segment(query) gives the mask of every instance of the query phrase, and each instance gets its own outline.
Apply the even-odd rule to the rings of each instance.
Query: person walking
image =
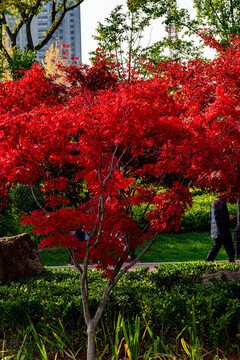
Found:
[[[207,256],[206,261],[214,261],[222,245],[223,245],[228,256],[230,262],[234,262],[235,253],[234,248],[230,227],[230,220],[234,220],[235,216],[229,214],[227,204],[226,197],[220,196],[214,200],[211,205],[210,212],[211,237],[214,241],[213,245]]]

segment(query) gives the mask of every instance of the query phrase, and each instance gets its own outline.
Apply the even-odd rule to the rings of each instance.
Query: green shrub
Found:
[[[160,264],[154,272],[148,272],[148,268],[141,268],[125,274],[111,294],[103,318],[110,330],[114,328],[119,312],[133,324],[137,315],[144,314],[147,321],[151,322],[151,328],[155,336],[160,336],[164,343],[174,344],[177,336],[184,327],[191,325],[193,307],[195,311],[197,331],[202,344],[222,346],[226,344],[229,339],[237,337],[239,332],[240,306],[239,302],[240,294],[240,282],[213,282],[207,286],[203,284],[202,274],[215,272],[221,269],[226,269],[238,271],[240,267],[236,264],[222,263],[190,262],[191,263]],[[30,318],[37,330],[48,332],[49,325],[53,327],[60,318],[65,328],[72,331],[84,327],[84,323],[79,284],[79,276],[77,272],[71,269],[57,270],[48,269],[44,275],[33,278],[23,279],[16,282],[2,282],[0,286],[0,325],[3,332],[13,334],[13,332],[27,327]],[[101,300],[102,291],[107,280],[102,278],[99,271],[89,271],[90,299],[90,308],[93,313]]]
[[[211,203],[215,199],[217,195],[204,192],[195,190],[193,192],[193,204],[192,208],[188,209],[183,216],[180,227],[180,231],[185,232],[198,232],[209,231],[210,227],[210,220],[209,216]],[[237,211],[236,204],[228,204],[229,211],[232,215],[236,215]],[[236,225],[236,218],[231,224],[233,229]]]
[[[15,188],[11,189],[10,194],[11,202],[12,206],[12,210],[16,215],[20,216],[24,213],[25,213],[29,214],[35,210],[39,210],[39,208],[37,204],[33,198],[32,193],[30,187],[26,185],[18,184]],[[34,187],[33,190],[36,197],[42,206],[46,205],[45,204],[43,192],[41,191],[40,187]]]
[[[12,215],[10,209],[6,207],[7,208],[4,208],[0,216],[0,237],[9,236],[13,234],[18,228],[17,224],[16,224],[14,216]]]
[[[21,225],[21,218],[24,213],[30,214],[33,210],[38,210],[39,208],[32,196],[31,190],[29,186],[18,184],[16,187],[11,189],[9,193],[9,206],[5,208],[3,213],[0,219],[0,237],[9,236],[14,236],[14,235],[26,232],[30,234],[33,241],[38,245],[43,238],[44,237],[36,235],[32,231],[32,225],[25,226]],[[41,205],[44,205],[44,201],[43,194],[39,187],[35,187],[34,192],[37,198]]]
[[[193,204],[191,208],[187,209],[185,213],[182,217],[179,232],[200,232],[209,231],[210,227],[210,220],[209,216],[210,208],[212,202],[217,196],[216,194],[212,194],[200,189],[193,189],[191,190],[193,197]],[[237,213],[237,208],[236,204],[228,204],[229,212],[234,215],[238,214]],[[142,212],[142,208],[137,208],[137,206],[134,210],[136,218]],[[232,228],[236,227],[236,219],[231,222]],[[142,226],[146,225],[144,222]],[[153,208],[151,207],[149,210]]]

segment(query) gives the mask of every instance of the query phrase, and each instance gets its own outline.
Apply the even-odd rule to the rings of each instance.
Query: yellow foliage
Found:
[[[5,70],[1,76],[1,81],[12,80],[12,75],[9,69],[8,63],[3,53],[1,55],[0,53],[1,65],[2,69],[6,69]],[[2,42],[4,47],[9,54],[12,55],[12,50],[10,44],[9,39],[6,32],[5,26],[3,26],[2,31]]]
[[[56,40],[56,42],[51,44],[49,48],[47,49],[46,50],[45,55],[45,59],[42,59],[42,64],[48,74],[53,76],[57,75],[61,75],[62,72],[58,69],[57,64],[68,65],[68,59],[64,59],[63,56],[62,52],[63,48],[63,44],[58,40]]]

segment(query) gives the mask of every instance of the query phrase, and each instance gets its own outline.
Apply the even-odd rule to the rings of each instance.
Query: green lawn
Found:
[[[205,260],[210,249],[213,243],[208,232],[204,232],[202,233],[192,233],[170,234],[163,234],[159,235],[156,241],[143,257],[141,261],[144,262],[169,262],[200,261]],[[217,260],[224,260],[228,259],[228,258],[223,247],[222,247],[216,259]]]
[[[59,248],[58,246],[53,248],[48,248],[46,247],[42,249],[39,249],[39,253],[41,261],[44,266],[63,266],[69,264],[69,256],[67,250]]]
[[[201,233],[192,233],[170,234],[163,234],[159,235],[152,247],[148,251],[141,260],[141,262],[177,262],[205,260],[208,253],[212,245],[212,240],[210,237],[209,232],[205,232]],[[44,266],[56,266],[67,265],[69,262],[69,257],[67,251],[58,247],[54,248],[45,248],[39,250],[41,260]],[[227,256],[223,247],[222,247],[216,260],[228,260]]]

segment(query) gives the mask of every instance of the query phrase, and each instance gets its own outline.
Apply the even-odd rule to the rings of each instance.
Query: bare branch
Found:
[[[116,276],[114,280],[112,280],[113,282],[112,288],[114,287],[123,275],[127,271],[134,265],[139,261],[139,260],[146,252],[152,245],[154,242],[156,238],[159,233],[160,232],[156,232],[153,237],[149,243],[137,257],[131,262],[130,262],[128,266],[124,267],[120,273]]]
[[[138,219],[138,224],[143,220],[146,214],[151,202],[149,201],[146,207],[139,220]],[[156,191],[156,193],[157,193],[160,187],[163,182],[163,170],[159,181],[158,184]]]
[[[111,168],[108,175],[105,178],[103,182],[103,187],[104,189],[107,180],[109,179],[113,172],[116,168],[120,162],[123,156],[129,147],[127,146],[126,146],[121,155],[118,159],[118,160],[114,166],[112,167]],[[113,155],[114,157],[115,152]],[[115,150],[116,152],[116,149]]]
[[[45,210],[38,201],[38,200],[35,194],[33,188],[32,181],[30,178],[30,187],[33,198],[36,203],[40,209],[44,211]]]

